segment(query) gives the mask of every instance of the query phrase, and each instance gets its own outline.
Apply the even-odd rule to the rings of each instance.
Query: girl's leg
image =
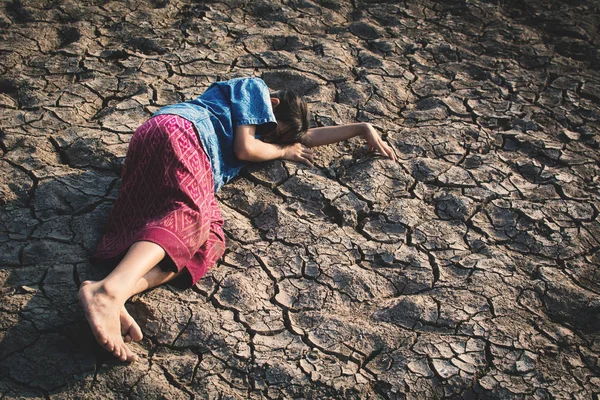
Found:
[[[133,289],[129,295],[129,298],[144,291],[161,285],[177,278],[185,272],[182,270],[178,272],[167,271],[158,266],[155,266],[136,282]],[[120,316],[121,334],[124,338],[125,342],[140,341],[143,337],[141,329],[135,320],[130,315],[124,306],[123,307]]]
[[[145,275],[137,281],[129,298],[146,290],[168,282],[178,277],[183,271],[177,272],[166,271],[159,266],[155,266]],[[135,320],[130,315],[124,305],[120,314],[121,335],[124,337],[125,342],[140,341],[143,337],[141,329]]]
[[[222,218],[212,222],[208,239],[193,257],[191,264],[196,267],[188,277],[192,284],[214,265],[223,254],[225,249],[224,233],[222,230]],[[182,270],[178,273],[166,271],[160,267],[156,266],[137,281],[129,297],[172,280],[179,277],[184,271]],[[120,315],[121,335],[125,337],[125,342],[136,341],[141,340],[143,336],[140,327],[128,313],[124,306]],[[127,355],[127,359],[131,360],[133,356]]]
[[[79,293],[79,298],[85,312],[86,318],[98,343],[123,361],[127,360],[132,361],[137,358],[125,344],[125,342],[142,340],[142,332],[135,320],[130,316],[124,306],[125,302],[134,295],[168,282],[178,277],[183,271],[178,272],[166,271],[157,265],[165,256],[165,252],[162,247],[152,242],[140,241],[133,244],[125,256],[117,266],[107,277],[100,281],[86,281],[82,283]],[[222,220],[211,223],[211,229],[207,242],[201,247],[196,255],[201,264],[200,270],[204,273],[222,256],[225,248],[224,237],[221,226]],[[193,280],[199,278],[191,276]]]
[[[174,278],[176,273],[162,270],[157,264],[164,258],[165,254],[163,248],[153,242],[141,241],[133,244],[125,256],[114,270],[107,277],[100,281],[89,281],[83,282],[79,291],[79,298],[93,333],[99,344],[122,360],[134,360],[134,356],[124,343],[121,335],[124,334],[135,340],[141,339],[141,332],[135,322],[125,310],[124,305],[129,297],[144,290],[166,282]]]

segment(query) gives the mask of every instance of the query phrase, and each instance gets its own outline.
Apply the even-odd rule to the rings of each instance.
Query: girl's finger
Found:
[[[311,168],[315,167],[314,166],[310,160],[306,158],[303,158],[303,163]]]
[[[394,161],[396,161],[396,157],[393,149],[391,146],[387,146],[388,150],[388,154],[390,158]]]
[[[303,157],[310,160],[310,161],[314,161],[314,156],[311,151],[310,153],[303,153]]]
[[[379,151],[382,156],[386,156],[394,161],[395,161],[395,157],[391,148],[384,142],[381,139],[377,142],[380,147]]]
[[[384,142],[382,140],[381,144],[383,152],[382,153],[383,156],[387,156],[388,158],[392,158],[392,155],[390,147]]]
[[[388,155],[384,147],[384,143],[380,140],[378,141],[377,142],[377,150],[382,156],[386,156]]]

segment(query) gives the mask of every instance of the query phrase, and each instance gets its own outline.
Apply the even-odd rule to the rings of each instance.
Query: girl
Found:
[[[332,127],[309,128],[308,107],[302,98],[290,91],[281,91],[271,94],[263,81],[257,78],[240,78],[213,84],[199,97],[192,101],[163,107],[138,129],[132,137],[128,149],[122,175],[122,186],[110,216],[107,229],[91,261],[117,266],[104,280],[83,282],[79,291],[79,298],[94,336],[101,346],[123,361],[132,361],[137,358],[124,342],[143,339],[141,329],[126,310],[124,304],[131,296],[169,281],[180,286],[190,286],[196,283],[223,254],[225,249],[223,223],[215,196],[220,187],[238,174],[244,163],[283,159],[302,163],[312,167],[313,155],[310,148],[342,141],[360,135],[365,139],[370,148],[395,161],[392,149],[384,143],[370,124],[358,123]]]

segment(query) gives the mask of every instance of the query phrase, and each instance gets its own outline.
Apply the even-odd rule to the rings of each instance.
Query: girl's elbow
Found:
[[[246,147],[241,147],[239,148],[234,148],[234,154],[237,159],[243,161],[248,161],[248,160],[250,156],[248,149],[244,148]]]
[[[244,161],[255,161],[256,157],[256,148],[251,145],[244,145],[240,146],[234,147],[234,154],[239,160]]]

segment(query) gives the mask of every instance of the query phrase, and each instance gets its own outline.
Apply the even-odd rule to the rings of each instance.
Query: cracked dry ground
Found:
[[[71,0],[3,2],[0,11],[1,202],[0,227],[0,398],[444,398],[597,398],[600,387],[600,261],[599,50],[599,8],[596,2],[573,1],[569,7],[558,1],[339,2],[330,0],[234,1],[188,3],[176,0],[75,2]],[[319,149],[314,170],[279,161],[252,167],[219,193],[228,239],[227,254],[195,288],[183,292],[165,286],[136,297],[127,306],[143,328],[145,339],[132,347],[142,360],[130,365],[114,362],[95,343],[75,298],[80,281],[104,274],[87,264],[118,191],[120,170],[131,133],[160,106],[196,97],[214,80],[250,75],[262,77],[274,90],[291,85],[310,100],[314,126],[368,120],[397,151],[398,164],[369,154],[360,140]]]

